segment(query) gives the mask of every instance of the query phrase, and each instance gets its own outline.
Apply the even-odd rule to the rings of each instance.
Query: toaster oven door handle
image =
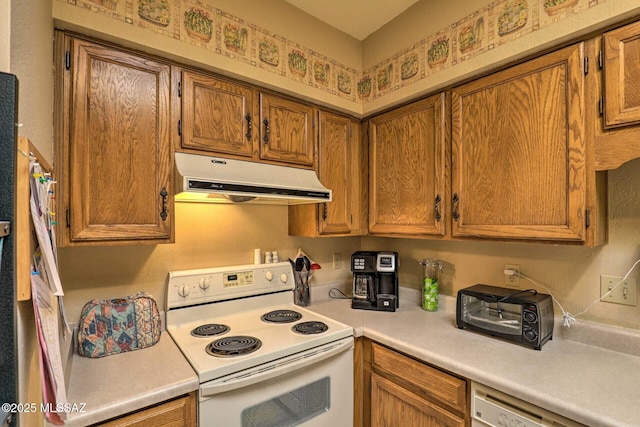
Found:
[[[203,397],[211,396],[243,387],[267,380],[308,366],[313,363],[322,361],[346,351],[353,349],[353,338],[350,337],[331,344],[299,353],[243,371],[236,373],[205,383],[200,386],[200,395]]]

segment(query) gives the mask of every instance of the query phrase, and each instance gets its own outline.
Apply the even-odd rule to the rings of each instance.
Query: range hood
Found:
[[[319,203],[332,201],[332,192],[321,184],[315,172],[310,170],[237,160],[183,153],[177,152],[175,156],[176,178],[177,187],[175,201],[195,202],[234,203],[240,202],[287,205]]]

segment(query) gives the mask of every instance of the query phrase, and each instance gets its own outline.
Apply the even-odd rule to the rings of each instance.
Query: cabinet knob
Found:
[[[263,122],[265,129],[263,140],[265,144],[268,144],[269,140],[269,135],[270,131],[269,126],[269,121],[268,119],[264,119]]]

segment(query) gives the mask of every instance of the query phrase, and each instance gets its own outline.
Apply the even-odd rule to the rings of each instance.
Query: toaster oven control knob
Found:
[[[536,313],[528,310],[525,310],[523,313],[523,317],[525,322],[532,323],[536,322],[537,318],[537,317]]]
[[[286,273],[282,273],[280,276],[280,281],[283,283],[287,283],[288,279],[288,275]]]
[[[267,281],[272,281],[273,279],[273,272],[270,270],[269,270],[265,273],[265,277]]]
[[[204,277],[199,280],[199,285],[200,289],[205,290],[207,290],[210,286],[210,280]]]
[[[534,330],[530,329],[528,329],[524,331],[524,336],[528,341],[535,342],[537,338],[537,334]]]
[[[184,284],[178,288],[178,295],[184,298],[186,298],[190,293],[190,288],[188,285]]]

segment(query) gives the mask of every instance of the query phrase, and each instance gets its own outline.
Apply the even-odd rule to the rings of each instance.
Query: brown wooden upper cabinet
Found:
[[[181,101],[174,108],[179,111],[178,126],[179,139],[178,150],[207,155],[215,155],[253,161],[275,163],[304,168],[313,168],[316,162],[315,155],[317,140],[314,118],[317,110],[313,106],[270,94],[260,93],[254,88],[215,77],[205,73],[174,67],[174,83]]]
[[[636,23],[604,34],[604,53],[605,69],[604,92],[606,96],[604,107],[604,128],[609,128],[636,124],[640,124],[640,23]]]
[[[186,70],[177,69],[176,73],[181,73],[180,89],[181,105],[180,134],[181,138],[181,147],[206,152],[210,154],[231,155],[251,159],[254,155],[258,140],[255,130],[254,120],[257,120],[257,96],[256,91],[250,88],[210,76]]]
[[[584,242],[589,219],[587,208],[587,160],[584,117],[585,113],[584,97],[585,83],[583,44],[579,43],[452,89],[452,236],[518,239],[534,239]]]
[[[299,205],[289,207],[289,234],[308,237],[361,235],[362,211],[363,184],[366,179],[364,160],[359,133],[360,126],[358,121],[341,115],[319,111],[319,122],[318,176],[323,185],[332,190],[332,201],[316,205]]]
[[[315,108],[309,105],[266,93],[260,93],[260,142],[259,157],[263,160],[268,160],[311,168],[314,164],[314,154],[317,143],[314,118]]]
[[[369,233],[379,235],[443,236],[447,228],[449,172],[450,134],[449,93],[442,93],[369,119]]]
[[[592,55],[599,58],[599,67],[594,67],[595,80],[593,84],[596,89],[598,99],[594,101],[594,110],[598,109],[595,130],[596,168],[600,170],[614,169],[627,161],[640,157],[640,21],[614,30],[596,38],[595,47],[599,50]]]
[[[63,35],[59,31],[56,36],[56,152],[55,175],[59,183],[56,189],[59,220],[59,245],[94,244],[133,242],[159,243],[173,241],[173,188],[171,176],[173,162],[170,135],[170,65],[135,54],[82,39]]]

